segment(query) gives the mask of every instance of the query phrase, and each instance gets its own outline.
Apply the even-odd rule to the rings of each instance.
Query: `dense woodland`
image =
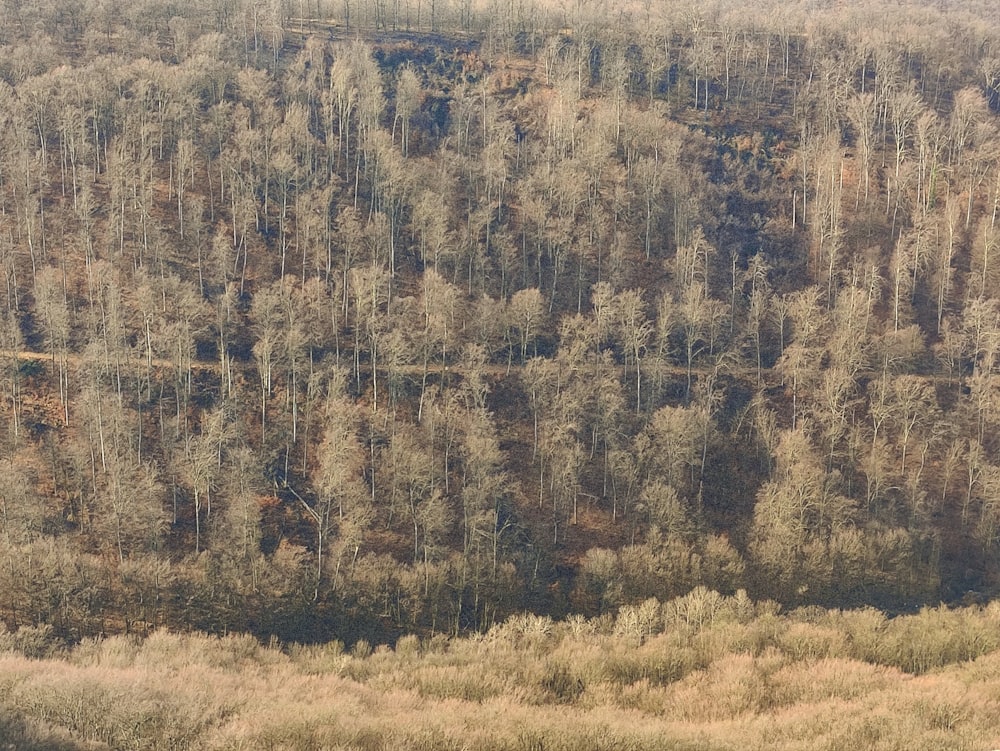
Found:
[[[654,597],[665,600],[700,586],[793,604],[871,605],[890,610],[996,594],[1000,582],[1000,20],[992,3],[731,2],[575,3],[344,0],[87,3],[27,1],[0,8],[0,450],[0,616],[10,627],[46,623],[66,639],[164,626],[307,641],[483,630],[515,611],[593,616]]]

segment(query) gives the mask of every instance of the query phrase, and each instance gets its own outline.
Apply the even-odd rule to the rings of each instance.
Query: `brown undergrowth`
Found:
[[[0,634],[0,735],[9,749],[496,749],[882,749],[909,748],[988,749],[1000,744],[1000,606],[926,610],[890,619],[871,609],[847,612],[812,609],[779,614],[775,605],[698,590],[673,601],[623,608],[615,618],[554,620],[532,615],[517,616],[481,635],[463,639],[402,637],[393,649],[358,643],[348,650],[338,642],[320,646],[262,645],[247,636],[214,637],[157,632],[144,639],[116,636],[65,647],[54,643],[45,628]]]

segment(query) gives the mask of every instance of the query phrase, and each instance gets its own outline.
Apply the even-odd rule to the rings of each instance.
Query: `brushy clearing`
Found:
[[[775,607],[698,590],[669,603],[648,602],[610,618],[557,622],[531,615],[515,617],[484,635],[459,639],[403,637],[393,648],[359,643],[347,651],[342,644],[265,646],[245,636],[214,637],[157,632],[143,640],[118,635],[64,649],[47,642],[45,629],[0,635],[0,736],[10,747],[29,750],[133,749],[411,749],[415,750],[764,749],[984,749],[1000,745],[1000,605],[959,610],[931,609],[891,619],[873,610],[843,612],[809,609],[778,616]],[[711,613],[690,623],[677,614],[695,612],[712,603]],[[636,611],[647,617],[637,629]]]

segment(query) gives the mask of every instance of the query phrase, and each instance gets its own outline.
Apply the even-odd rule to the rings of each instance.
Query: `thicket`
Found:
[[[483,631],[513,612],[591,616],[705,587],[793,604],[873,605],[894,610],[996,593],[1000,536],[1000,443],[998,266],[1000,26],[989,7],[772,4],[753,14],[727,3],[667,2],[635,7],[393,3],[359,3],[8,4],[0,26],[0,413],[0,615],[12,629],[47,624],[63,639],[171,627],[307,641],[386,642],[403,633]],[[572,693],[572,679],[553,673],[551,691]]]
[[[366,644],[264,645],[249,636],[214,637],[156,631],[143,639],[131,634],[87,640],[69,649],[49,631],[27,628],[0,636],[0,737],[22,749],[383,749],[650,749],[915,748],[984,749],[998,743],[1000,614],[997,604],[953,610],[935,608],[892,619],[873,609],[843,611],[809,607],[782,614],[775,602],[753,602],[742,590],[729,597],[701,588],[668,602],[652,600],[589,620],[576,615],[560,622],[524,613],[471,638],[402,636],[393,648]],[[48,644],[49,657],[40,658],[39,646]]]

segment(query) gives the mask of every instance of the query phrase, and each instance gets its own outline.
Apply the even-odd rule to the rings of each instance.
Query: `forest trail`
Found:
[[[700,364],[690,367],[690,375],[695,379],[705,375],[723,376],[746,383],[758,380],[757,368],[732,364]],[[60,357],[69,365],[79,368],[87,364],[88,356],[74,352],[63,355],[29,350],[0,350],[0,359],[16,359],[22,362],[36,361],[56,364]],[[513,362],[509,364],[489,363],[478,369],[480,375],[500,381],[524,370],[524,364]],[[684,364],[648,363],[644,367],[645,376],[686,378],[689,372]],[[392,366],[378,366],[379,374],[423,378],[426,367],[418,362]],[[126,357],[118,364],[159,369],[177,369],[177,364],[165,358]],[[465,378],[469,370],[457,364],[428,363],[425,375],[438,377],[453,375]],[[785,382],[778,367],[762,367],[759,372],[759,389],[779,388]],[[216,360],[192,359],[189,366],[192,371],[220,373],[222,365]],[[957,380],[953,375],[938,373],[910,373],[931,384],[954,384]],[[881,372],[874,370],[860,370],[850,376],[857,382],[868,382],[878,377]],[[634,374],[634,368],[616,363],[615,368],[622,375]],[[232,360],[230,364],[245,369],[253,367],[253,361]],[[371,374],[371,368],[367,365],[361,368],[362,374]]]

